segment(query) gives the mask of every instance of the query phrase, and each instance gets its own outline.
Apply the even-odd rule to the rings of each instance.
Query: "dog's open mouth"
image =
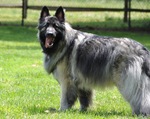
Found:
[[[55,37],[51,35],[49,35],[46,37],[45,46],[46,48],[50,48],[54,45],[54,41]]]

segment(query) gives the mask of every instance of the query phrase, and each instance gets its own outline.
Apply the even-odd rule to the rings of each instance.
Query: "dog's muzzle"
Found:
[[[47,48],[51,48],[54,44],[55,39],[56,35],[56,30],[52,27],[48,27],[46,31],[45,37],[46,35],[45,44],[46,49]]]

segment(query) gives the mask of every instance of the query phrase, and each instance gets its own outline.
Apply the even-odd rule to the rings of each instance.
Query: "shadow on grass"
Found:
[[[42,53],[42,51],[39,43],[39,46],[9,46],[8,45],[7,50],[9,49],[14,50],[12,49],[17,50],[41,50]]]
[[[149,23],[150,19],[148,18],[143,20],[139,19],[141,20],[132,20],[131,23],[131,27],[129,30],[128,23],[124,23],[121,19],[116,19],[110,18],[112,19],[108,19],[102,22],[98,22],[93,20],[93,21],[86,22],[82,21],[84,22],[78,22],[78,21],[72,24],[73,27],[77,29],[89,30],[93,30],[108,31],[122,31],[137,32],[148,32],[149,34],[150,28],[150,21]]]
[[[37,36],[37,31],[36,27],[30,27],[14,26],[0,26],[0,37],[1,35],[0,40],[3,41],[7,41],[22,42],[33,42],[38,41]]]
[[[116,18],[109,16],[107,16],[104,21],[102,21],[96,18],[91,19],[85,21],[83,18],[83,20],[76,21],[70,24],[74,28],[82,30],[93,30],[108,31],[106,30],[113,31],[129,31],[128,27],[128,23],[124,23],[122,19],[120,18]],[[15,23],[7,22],[3,25],[3,23],[0,24],[1,29],[0,30],[0,35],[4,35],[8,33],[13,35],[13,36],[18,34],[19,35],[27,37],[30,39],[31,38],[36,37],[37,31],[37,22],[33,21],[34,22],[29,22],[25,23],[24,27],[17,25],[14,24],[19,24],[18,23],[19,21]],[[131,19],[131,27],[130,31],[137,31],[142,32],[144,31],[149,32],[150,30],[150,18],[145,18],[141,19]],[[69,23],[72,21],[68,21]],[[27,40],[28,42],[31,40]],[[19,39],[18,39],[19,41],[21,40]],[[10,25],[12,25],[13,23],[13,26]],[[82,19],[82,17],[80,18]],[[88,19],[88,17],[86,18]],[[15,38],[14,40],[16,40]]]
[[[131,115],[127,115],[122,111],[123,112],[119,111],[120,112],[113,110],[111,111],[90,111],[87,113],[86,112],[82,113],[85,114],[83,113],[87,114],[89,113],[90,114],[97,116],[102,116],[106,117],[115,116],[133,116]]]
[[[0,26],[0,40],[2,41],[6,41],[29,42],[33,42],[38,41],[37,34],[37,22],[36,24],[33,22],[31,27],[30,27],[26,24],[24,25],[29,27],[16,26],[14,25],[12,26],[8,25],[4,26]],[[121,20],[123,19],[112,18],[108,18],[104,21],[97,21],[93,19],[92,21],[77,21],[71,24],[74,27],[72,28],[78,29],[82,31],[86,31],[88,30],[96,32],[97,31],[101,32],[102,31],[128,31],[128,25]],[[132,20],[131,23],[132,23],[131,26],[133,26],[132,30],[130,30],[130,32],[133,31],[141,31],[139,32],[148,31],[149,33],[150,29],[150,22],[149,24],[150,19],[148,17],[147,19],[141,20]]]
[[[78,21],[72,24],[73,28],[78,29],[82,31],[92,32],[93,33],[102,35],[99,33],[103,32],[104,36],[105,35],[115,36],[117,33],[117,36],[122,36],[132,38],[132,35],[134,35],[133,37],[135,40],[137,36],[137,39],[139,39],[139,35],[137,34],[133,34],[130,32],[129,32],[125,34],[125,32],[121,33],[120,31],[127,31],[127,25],[124,23],[123,23],[116,19],[110,18],[105,21],[101,22],[95,21],[94,20],[90,22],[78,22]],[[5,41],[5,42],[9,41],[27,43],[31,43],[38,42],[37,34],[37,30],[36,25],[34,27],[34,25],[31,27],[13,26],[0,26],[0,41]],[[150,31],[150,23],[147,21],[150,20],[150,19],[146,19],[146,20],[142,22],[141,20],[134,20],[133,22],[133,26],[134,24],[143,23],[138,25],[141,25],[139,26],[134,25],[136,26],[132,29],[136,29],[136,31],[144,31],[149,29]],[[16,49],[23,50],[29,49],[33,50],[40,49],[40,45],[38,46],[27,46],[23,45],[25,46],[9,46],[8,49],[9,49],[9,47],[12,49]],[[150,48],[148,38],[150,36],[145,34],[144,36],[142,35],[140,35],[140,36],[142,40],[139,40],[141,41],[149,48]],[[110,32],[111,31],[118,31],[118,33],[116,32]],[[106,31],[107,30],[109,30],[109,32]],[[143,40],[144,38],[147,40]],[[35,24],[34,22],[33,24]]]
[[[58,109],[52,108],[47,109],[46,107],[42,107],[42,108],[40,107],[38,108],[34,106],[32,107],[31,107],[28,109],[28,113],[32,115],[41,114],[56,114],[54,113],[60,114],[64,114],[62,113],[67,114],[77,114],[82,116],[83,115],[88,115],[86,116],[90,115],[95,116],[106,117],[119,116],[117,117],[122,116],[133,117],[132,114],[128,113],[130,114],[128,114],[122,111],[114,111],[116,110],[108,111],[108,112],[104,110],[102,111],[90,110],[82,112],[77,109],[70,109],[66,111],[59,111]]]

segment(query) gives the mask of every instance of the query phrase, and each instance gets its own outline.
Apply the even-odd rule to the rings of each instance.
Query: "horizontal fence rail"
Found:
[[[127,11],[136,12],[150,12],[150,9],[139,9],[127,8],[129,9],[121,8],[90,8],[76,7],[68,7],[62,6],[66,9],[68,10],[66,11],[70,11],[74,12],[72,11],[78,12],[79,11],[83,12],[90,11],[107,11],[110,12],[108,11],[113,12],[123,12]],[[44,6],[28,6],[27,9],[38,10],[42,10],[40,9]],[[58,8],[56,7],[50,6],[46,6],[51,10],[55,10]]]
[[[0,8],[22,8],[22,5],[10,5],[0,4]]]

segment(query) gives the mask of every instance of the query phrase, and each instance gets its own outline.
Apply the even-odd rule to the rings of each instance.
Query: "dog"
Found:
[[[132,109],[133,114],[149,116],[150,114],[150,53],[148,49],[141,44],[131,39],[127,38],[120,38],[101,36],[76,30],[71,27],[70,24],[65,21],[65,14],[64,9],[60,6],[56,11],[55,15],[53,16],[50,15],[49,10],[45,5],[41,11],[39,20],[38,29],[38,36],[41,47],[43,51],[44,57],[44,67],[48,74],[52,73],[56,79],[59,83],[61,88],[61,93],[60,110],[65,110],[71,108],[74,104],[78,97],[80,104],[80,110],[85,112],[92,103],[93,88],[96,87],[116,86],[122,95],[130,105]]]

